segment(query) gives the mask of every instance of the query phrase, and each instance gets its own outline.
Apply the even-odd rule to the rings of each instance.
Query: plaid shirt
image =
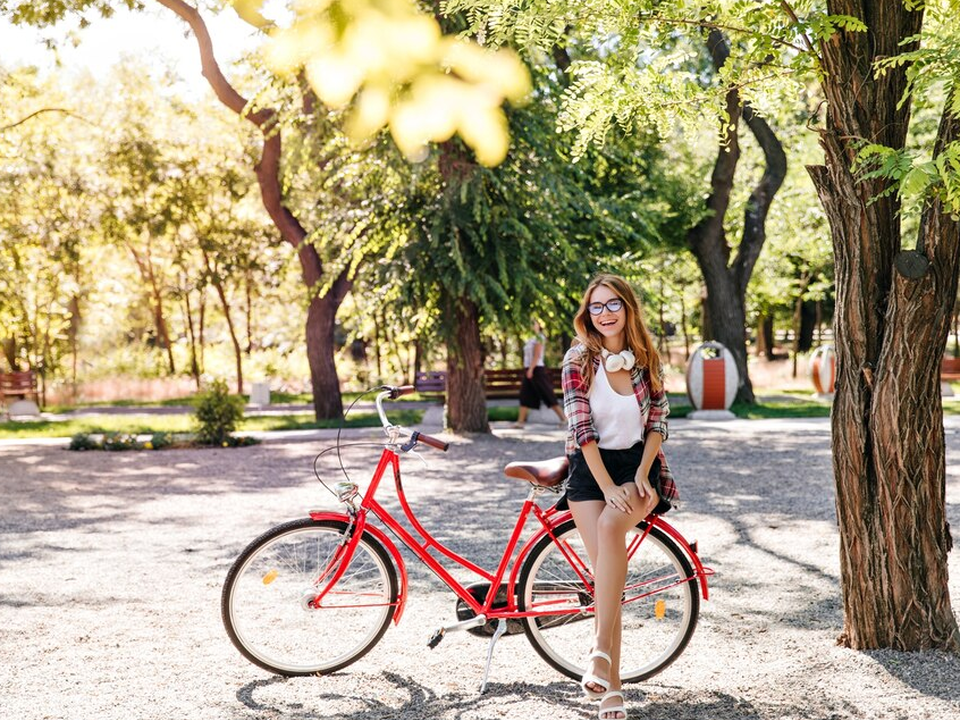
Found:
[[[584,388],[580,365],[585,347],[577,343],[568,351],[563,359],[562,372],[563,406],[568,419],[569,428],[565,451],[568,457],[590,441],[598,442],[600,438],[593,421],[588,393]],[[666,394],[662,387],[663,372],[661,368],[661,390],[654,392],[649,382],[649,369],[635,366],[631,372],[633,390],[639,404],[644,425],[644,437],[651,432],[659,432],[665,442],[668,436],[666,419],[670,412]],[[674,506],[680,497],[674,479],[661,448],[657,454],[661,462],[660,489],[662,498]],[[594,372],[598,371],[600,359],[594,358]]]

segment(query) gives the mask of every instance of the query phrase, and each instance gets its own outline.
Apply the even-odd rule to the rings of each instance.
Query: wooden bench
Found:
[[[940,376],[942,381],[951,382],[960,381],[960,358],[948,357],[943,357],[941,365],[941,372]]]
[[[0,373],[0,409],[8,411],[12,403],[8,398],[28,399],[31,395],[39,404],[39,398],[36,373],[32,371],[24,371],[22,372]],[[33,412],[36,412],[36,407],[33,407]]]
[[[498,370],[486,370],[484,374],[485,380],[485,393],[487,398],[494,399],[517,399],[522,381],[525,374],[525,369],[500,369]],[[423,394],[443,396],[446,389],[446,373],[441,371],[418,372],[415,379],[415,387],[419,393]],[[556,369],[546,369],[558,398],[562,395],[560,379],[562,374]]]
[[[39,400],[36,373],[32,371],[25,371],[23,372],[0,373],[0,400],[8,396],[15,396],[26,398],[32,395],[35,399]]]
[[[441,371],[425,371],[416,373],[414,385],[418,393],[422,395],[435,396],[441,396],[445,393],[446,381],[446,373]]]

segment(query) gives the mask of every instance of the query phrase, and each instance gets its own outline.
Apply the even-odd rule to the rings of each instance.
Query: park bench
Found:
[[[948,357],[944,357],[941,364],[941,380],[947,382],[953,382],[960,381],[960,358]]]
[[[24,371],[22,372],[0,373],[0,407],[7,408],[10,404],[9,397],[26,399],[32,396],[39,404],[39,399],[36,373],[32,371]]]
[[[484,374],[485,380],[485,393],[487,398],[494,399],[518,399],[521,384],[525,373],[525,369],[513,369],[486,370]],[[420,394],[442,396],[446,391],[446,373],[441,371],[418,372],[415,379],[415,387]],[[547,369],[557,396],[562,394],[560,383],[561,374],[559,370],[553,369]]]

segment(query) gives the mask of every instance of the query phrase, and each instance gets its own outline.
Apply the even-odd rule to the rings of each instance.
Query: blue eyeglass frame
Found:
[[[620,311],[624,306],[624,301],[620,298],[613,298],[603,303],[596,302],[587,304],[587,309],[591,315],[596,316],[600,315],[603,311],[605,309],[613,313]]]

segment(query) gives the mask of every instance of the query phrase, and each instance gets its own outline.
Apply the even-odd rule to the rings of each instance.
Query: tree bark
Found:
[[[784,180],[787,167],[785,154],[779,141],[770,127],[747,103],[741,104],[738,91],[732,88],[726,95],[726,109],[730,120],[726,144],[720,148],[711,178],[711,193],[707,200],[708,215],[687,233],[687,241],[700,267],[707,290],[705,303],[711,336],[729,349],[735,359],[741,382],[737,397],[740,402],[754,403],[755,399],[747,367],[745,297],[747,285],[765,240],[765,220],[774,196]],[[728,208],[739,156],[738,127],[741,117],[758,141],[765,157],[765,171],[751,194],[745,210],[743,234],[734,259],[730,262],[731,249],[726,239],[724,220]],[[725,64],[729,55],[729,47],[721,32],[711,29],[706,42],[716,70]]]
[[[914,50],[917,44],[900,42],[919,33],[923,11],[908,11],[900,0],[866,3],[853,0],[829,1],[828,13],[858,16],[868,26],[868,32],[840,32],[820,44],[824,72],[822,84],[829,105],[824,129],[820,132],[826,165],[808,167],[829,220],[834,247],[836,283],[835,338],[838,377],[832,414],[834,471],[840,532],[844,627],[840,642],[857,650],[886,647],[903,650],[940,649],[960,651],[960,633],[950,606],[946,560],[951,540],[945,514],[945,451],[939,383],[939,370],[957,286],[960,238],[957,225],[934,200],[923,213],[920,232],[930,266],[923,278],[911,279],[896,273],[893,261],[901,246],[898,199],[893,195],[876,199],[884,185],[878,180],[857,180],[850,171],[858,138],[896,148],[904,147],[910,111],[909,102],[898,107],[906,83],[903,67],[876,78],[873,71],[874,60]],[[958,122],[944,118],[939,128],[935,152],[960,136]]]
[[[198,43],[203,74],[221,103],[259,128],[264,138],[260,162],[255,167],[264,207],[283,239],[297,251],[302,277],[309,294],[306,328],[307,357],[310,367],[316,419],[342,418],[343,408],[334,356],[335,348],[333,331],[336,313],[352,284],[346,267],[338,276],[324,295],[319,295],[323,277],[322,261],[315,248],[306,241],[307,233],[296,217],[284,203],[283,189],[280,181],[281,133],[277,125],[277,112],[266,106],[246,113],[249,103],[230,83],[222,73],[214,55],[212,42],[204,20],[196,8],[182,0],[157,0],[188,23]]]
[[[447,424],[452,431],[490,433],[484,385],[484,361],[481,338],[479,307],[469,299],[460,297],[450,303],[455,320],[456,336],[454,341],[447,344],[447,379],[446,398]]]

